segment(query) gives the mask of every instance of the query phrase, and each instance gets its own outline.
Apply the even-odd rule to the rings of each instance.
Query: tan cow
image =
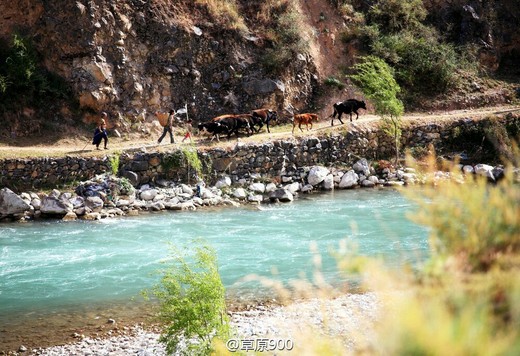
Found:
[[[292,132],[293,134],[295,128],[297,124],[299,128],[303,133],[302,126],[301,128],[302,124],[305,124],[307,128],[307,132],[309,129],[309,124],[311,130],[313,125],[312,122],[313,121],[319,122],[319,119],[317,114],[307,113],[303,113],[305,114],[294,114],[293,119],[293,125]]]

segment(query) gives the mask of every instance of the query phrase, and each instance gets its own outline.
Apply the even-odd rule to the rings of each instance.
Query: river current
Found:
[[[9,328],[14,319],[37,318],[50,313],[66,314],[70,311],[87,310],[104,305],[131,304],[133,300],[141,300],[140,291],[149,288],[159,280],[159,275],[155,272],[163,266],[161,262],[168,258],[171,246],[192,247],[196,239],[202,239],[216,250],[222,279],[228,293],[248,295],[265,292],[260,284],[239,284],[239,280],[246,275],[255,274],[283,281],[305,277],[310,278],[314,270],[312,246],[316,246],[322,260],[321,270],[328,282],[334,284],[342,281],[329,250],[338,250],[341,240],[348,240],[348,246],[356,246],[356,254],[383,257],[388,265],[400,265],[424,260],[428,253],[427,230],[406,219],[406,214],[414,210],[414,205],[395,190],[360,189],[302,196],[292,203],[262,205],[257,207],[210,209],[191,212],[166,212],[92,222],[66,222],[50,221],[0,225],[0,330]]]

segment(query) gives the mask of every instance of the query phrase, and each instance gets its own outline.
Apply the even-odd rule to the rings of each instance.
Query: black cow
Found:
[[[228,114],[226,115],[222,115],[214,118],[213,117],[212,122],[218,122],[228,127],[229,130],[227,134],[228,140],[233,132],[239,138],[239,129],[245,129],[250,136],[254,131],[251,127],[251,123],[252,115],[248,114],[235,114],[237,115]]]
[[[267,132],[270,133],[269,124],[271,121],[275,121],[278,119],[277,112],[273,110],[267,109],[256,109],[251,112],[253,125],[253,130],[255,125],[259,126],[256,132],[259,132],[260,130],[263,126],[265,124],[267,128]]]
[[[220,141],[219,136],[220,134],[224,134],[228,135],[230,130],[229,130],[228,126],[224,125],[223,123],[210,121],[211,122],[199,123],[198,125],[198,129],[200,133],[207,133],[212,135],[211,141],[215,138],[217,138],[217,141]]]
[[[360,101],[355,99],[348,99],[342,102],[338,102],[333,105],[335,111],[328,117],[332,117],[331,126],[335,125],[333,122],[337,114],[338,115],[338,119],[343,125],[343,121],[341,119],[343,113],[350,114],[350,120],[352,123],[352,113],[356,113],[356,120],[358,119],[359,115],[357,111],[359,109],[366,109],[366,105],[364,101]]]

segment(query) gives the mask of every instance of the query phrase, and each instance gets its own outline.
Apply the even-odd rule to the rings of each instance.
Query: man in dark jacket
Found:
[[[160,144],[162,140],[166,135],[168,132],[170,136],[170,140],[172,144],[174,143],[173,130],[173,125],[175,112],[174,110],[170,110],[168,118],[166,124],[163,129],[163,133],[162,134],[158,140],[159,145]]]

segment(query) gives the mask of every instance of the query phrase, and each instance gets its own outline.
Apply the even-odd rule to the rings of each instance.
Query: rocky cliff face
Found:
[[[261,7],[262,2],[238,1],[251,32],[244,32],[222,28],[198,1],[184,0],[122,0],[118,1],[98,0],[12,0],[0,2],[0,40],[8,40],[15,30],[32,39],[43,59],[46,68],[64,77],[71,86],[79,102],[80,110],[53,110],[53,115],[76,123],[79,115],[84,123],[95,119],[101,110],[109,112],[111,125],[123,131],[138,127],[142,121],[152,121],[152,113],[158,110],[178,109],[186,104],[192,119],[205,120],[222,113],[245,112],[257,107],[271,107],[281,111],[290,104],[297,108],[307,107],[316,100],[316,90],[323,79],[317,69],[326,66],[337,68],[351,62],[356,51],[348,51],[336,61],[326,52],[312,56],[306,53],[295,54],[292,62],[277,75],[269,74],[259,62],[270,42],[256,33],[263,24],[256,22],[254,13]],[[479,48],[480,61],[491,71],[518,72],[520,57],[520,3],[516,0],[493,1],[424,0],[430,12],[429,20],[444,32],[449,39],[461,45],[472,44]],[[304,27],[308,29],[310,41],[318,37],[315,32],[321,23],[323,11],[335,12],[328,1],[302,1],[301,11],[310,20]],[[29,109],[12,115],[12,120],[23,123],[42,114],[35,110]],[[268,33],[268,28],[257,32]]]
[[[149,1],[133,0],[112,1],[100,0],[52,0],[14,0],[0,3],[0,37],[8,38],[15,29],[32,38],[48,69],[61,75],[71,84],[78,97],[81,109],[92,109],[90,114],[84,114],[84,122],[101,110],[108,111],[116,126],[128,129],[135,121],[147,119],[153,111],[188,106],[190,114],[198,120],[204,120],[224,112],[243,112],[263,106],[281,108],[288,102],[306,104],[311,98],[316,78],[314,65],[309,56],[302,53],[278,76],[267,75],[258,63],[263,48],[260,40],[253,35],[243,35],[236,31],[225,30],[211,23],[211,19],[202,12],[193,17],[198,22],[180,25],[177,19],[180,1],[153,0]],[[193,5],[194,13],[201,10]]]
[[[448,39],[459,45],[473,45],[478,48],[479,60],[484,67],[491,71],[500,71],[504,73],[520,74],[520,35],[520,2],[516,0],[481,0],[475,1],[453,0],[424,0],[430,14],[430,21],[435,24]]]

